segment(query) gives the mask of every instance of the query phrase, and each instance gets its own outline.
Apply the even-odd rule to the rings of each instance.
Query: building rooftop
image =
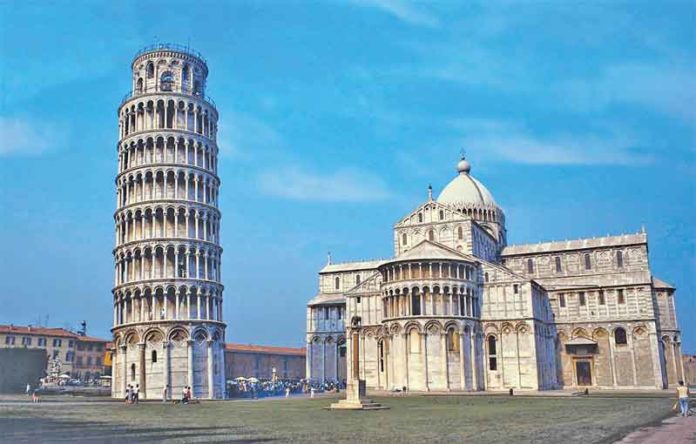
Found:
[[[380,265],[386,262],[385,260],[371,260],[369,261],[361,261],[338,263],[332,263],[328,264],[320,270],[320,274],[324,273],[328,273],[348,271],[366,270],[375,269]]]
[[[616,236],[607,236],[603,237],[558,241],[543,242],[534,244],[514,245],[507,246],[501,253],[501,256],[507,256],[529,254],[537,254],[561,251],[620,246],[646,244],[647,242],[647,233],[637,233],[635,234],[627,234]]]
[[[51,328],[28,326],[4,325],[0,325],[0,333],[11,334],[44,336],[55,337],[75,338],[79,335],[62,328]]]
[[[247,345],[243,344],[227,343],[225,346],[226,351],[236,352],[251,353],[276,354],[282,355],[305,356],[306,350],[303,348],[281,347],[275,346]]]
[[[469,162],[462,157],[457,166],[458,175],[444,188],[437,198],[437,202],[449,206],[458,206],[462,205],[467,206],[472,205],[486,207],[495,207],[497,205],[490,191],[470,174],[471,166]]]
[[[78,340],[81,342],[106,343],[111,340],[88,336],[82,336],[78,334],[62,328],[54,328],[30,326],[4,325],[0,325],[0,333],[9,334],[13,334],[29,336],[39,336],[54,337],[69,338]]]

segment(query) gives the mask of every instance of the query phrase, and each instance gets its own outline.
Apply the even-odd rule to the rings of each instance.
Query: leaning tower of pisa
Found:
[[[185,386],[191,386],[195,398],[224,398],[224,345],[225,325],[222,318],[223,287],[221,282],[220,212],[218,208],[218,149],[216,141],[218,113],[214,103],[205,93],[208,67],[204,57],[189,48],[164,43],[138,51],[132,62],[132,90],[123,100],[118,108],[119,130],[115,224],[116,244],[114,250],[115,271],[113,333],[114,349],[112,391],[114,398],[123,396],[128,385],[139,385],[141,398],[161,399],[167,385],[169,396],[179,396]]]

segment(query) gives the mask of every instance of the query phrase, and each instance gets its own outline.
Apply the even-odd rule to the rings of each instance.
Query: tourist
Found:
[[[26,393],[28,396],[31,392],[31,386],[28,382],[26,388]]]
[[[285,393],[285,398],[289,398],[291,389],[290,389],[289,385],[287,388],[286,386]]]
[[[139,398],[139,384],[136,384],[136,385],[133,396],[133,400],[135,404],[138,404]]]
[[[315,396],[315,388],[312,386],[310,389],[310,398],[314,398]]]
[[[689,406],[689,397],[690,393],[688,387],[689,386],[685,386],[684,381],[679,381],[679,385],[677,388],[677,397],[680,405],[681,411],[681,416],[686,417],[688,416]]]
[[[131,385],[129,384],[126,389],[125,400],[126,403],[130,403],[131,401]]]
[[[190,386],[188,386],[187,389],[187,399],[189,402],[192,398],[192,390]]]
[[[162,402],[164,403],[166,402],[168,397],[169,386],[168,384],[164,386],[162,394]]]
[[[182,397],[181,401],[183,404],[187,404],[188,402],[188,388],[186,385],[182,390]]]
[[[33,403],[37,403],[39,402],[38,387],[36,387],[32,392],[32,401]]]

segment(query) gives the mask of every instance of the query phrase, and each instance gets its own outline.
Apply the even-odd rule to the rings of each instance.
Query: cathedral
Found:
[[[463,158],[457,164],[457,175],[435,199],[430,188],[428,199],[393,227],[394,255],[392,259],[342,263],[329,262],[319,273],[319,293],[307,305],[307,375],[313,382],[342,381],[356,369],[368,388],[381,390],[446,391],[544,390],[565,388],[660,389],[675,385],[683,376],[680,332],[677,322],[674,298],[675,288],[652,275],[649,263],[647,233],[508,246],[505,215],[487,188],[471,175],[471,164]]]

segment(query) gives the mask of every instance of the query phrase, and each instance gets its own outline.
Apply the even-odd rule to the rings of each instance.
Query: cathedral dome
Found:
[[[463,156],[457,165],[458,176],[453,179],[442,191],[438,197],[437,202],[445,205],[462,206],[497,206],[492,194],[480,182],[470,175],[471,165]]]

